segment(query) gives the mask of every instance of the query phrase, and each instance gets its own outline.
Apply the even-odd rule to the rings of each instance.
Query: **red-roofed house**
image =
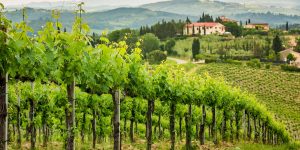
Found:
[[[213,22],[202,22],[198,23],[193,23],[185,25],[183,32],[184,35],[203,35],[216,34],[221,35],[225,33],[225,26],[219,23]]]
[[[228,18],[224,16],[221,16],[220,18],[223,23],[225,23],[230,22],[239,24],[239,22],[235,20]]]

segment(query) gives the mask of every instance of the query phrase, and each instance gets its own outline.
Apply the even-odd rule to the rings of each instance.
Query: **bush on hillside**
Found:
[[[252,35],[261,35],[265,36],[269,34],[267,33],[269,32],[260,30],[252,29],[244,29],[243,32],[243,36]]]
[[[226,63],[238,65],[242,65],[243,63],[243,62],[236,60],[230,59],[224,60],[225,64]]]
[[[251,59],[250,61],[246,63],[247,65],[247,66],[255,68],[261,68],[262,66],[262,65],[259,59]]]
[[[205,63],[209,63],[218,62],[220,60],[218,55],[208,54],[200,54],[196,55],[196,60],[205,60]]]
[[[272,64],[268,63],[265,65],[265,69],[270,69]]]
[[[165,45],[164,50],[166,50],[168,53],[168,55],[174,55],[178,53],[175,51],[173,50],[175,49],[173,49],[176,43],[177,42],[173,39],[171,39],[167,41]]]
[[[286,65],[281,65],[281,69],[285,71],[294,72],[300,72],[300,68],[299,68],[295,66],[284,64]]]
[[[166,60],[167,59],[167,55],[162,51],[158,50],[155,50],[151,52],[148,54],[148,60],[150,64],[160,64],[161,62]]]
[[[149,33],[145,34],[142,38],[143,42],[142,41],[141,47],[143,51],[143,55],[147,57],[148,57],[147,54],[149,54],[151,52],[160,48],[160,41],[155,35],[151,33]]]

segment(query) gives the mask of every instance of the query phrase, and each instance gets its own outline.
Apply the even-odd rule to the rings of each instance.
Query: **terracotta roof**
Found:
[[[238,21],[228,18],[224,16],[222,16],[219,18],[223,21],[221,22],[238,22]]]
[[[198,23],[194,23],[186,25],[189,27],[194,27],[192,26],[199,27],[205,27],[203,26],[208,27],[213,27],[219,24],[223,26],[222,24],[214,22],[202,22]]]

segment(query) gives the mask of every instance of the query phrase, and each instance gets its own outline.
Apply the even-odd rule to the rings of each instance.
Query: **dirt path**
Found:
[[[178,64],[184,64],[188,63],[188,61],[180,59],[168,57],[167,59],[170,60],[174,61]]]

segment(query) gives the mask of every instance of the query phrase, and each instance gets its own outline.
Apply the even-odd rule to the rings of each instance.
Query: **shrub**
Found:
[[[238,65],[242,65],[243,63],[243,62],[236,60],[230,59],[228,59],[224,61],[226,63]]]
[[[170,55],[177,55],[177,51],[173,51],[175,50],[173,49],[176,43],[177,42],[173,39],[171,39],[167,41],[165,45],[164,50],[166,50],[169,56]]]
[[[196,59],[199,60],[205,60],[205,63],[211,63],[219,61],[219,59],[218,55],[206,54],[198,54],[197,56],[196,54]]]
[[[184,48],[184,52],[188,52],[190,50],[188,48]]]
[[[260,30],[252,29],[244,29],[243,32],[243,36],[252,35],[261,35],[265,36],[269,34],[267,33],[269,32]]]
[[[144,56],[148,56],[145,54],[149,54],[151,52],[160,48],[160,41],[155,35],[151,33],[148,33],[146,34],[142,37],[143,41],[141,45],[141,47],[143,51]]]
[[[300,68],[298,68],[298,67],[285,64],[286,65],[281,65],[281,69],[285,71],[294,72],[300,72]]]
[[[289,55],[288,53],[287,60],[289,64],[291,61],[295,61],[296,59],[296,58],[293,54],[290,53]]]
[[[261,68],[262,65],[259,59],[251,59],[250,61],[246,63],[247,65],[247,66],[255,68]]]
[[[166,60],[167,59],[167,55],[162,51],[158,50],[155,50],[151,52],[148,54],[148,60],[150,64],[160,64],[161,62]]]
[[[271,63],[270,65],[269,63],[265,65],[266,70],[267,69],[270,69],[271,67]]]

